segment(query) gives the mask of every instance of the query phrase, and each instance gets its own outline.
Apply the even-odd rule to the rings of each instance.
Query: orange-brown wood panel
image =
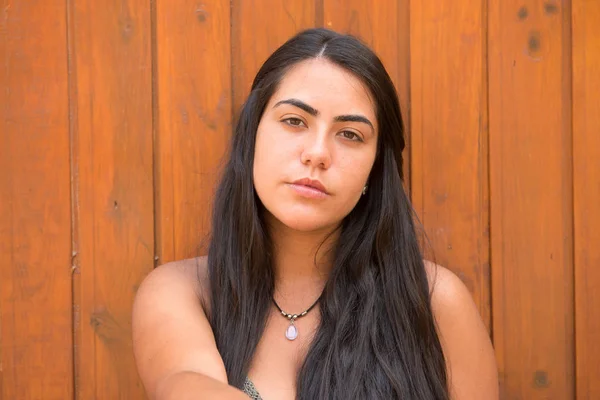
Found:
[[[568,2],[505,0],[501,2],[489,2],[489,94],[492,276],[494,338],[500,371],[502,399],[573,399],[574,391],[573,247],[572,158],[570,41],[570,13]]]
[[[229,3],[218,0],[204,1],[201,5],[196,1],[189,0],[174,2],[156,1],[156,52],[155,56],[157,97],[155,101],[158,126],[155,136],[156,181],[157,255],[160,264],[177,259],[192,257],[205,250],[206,238],[210,228],[210,211],[220,163],[230,136],[231,124],[230,12]]]
[[[367,44],[377,53],[395,84],[400,100],[407,144],[410,143],[410,29],[409,20],[410,16],[408,0],[387,0],[375,2],[370,2],[363,0],[323,0],[324,16],[324,26],[339,32],[348,33],[358,37]],[[404,179],[408,189],[410,183],[410,153],[408,146],[404,153]]]
[[[574,206],[575,248],[576,358],[577,400],[600,399],[600,305],[600,220],[600,2],[596,1],[574,0],[572,4],[573,86]]]
[[[426,255],[455,272],[471,291],[486,326],[491,330],[490,323],[489,202],[488,157],[487,96],[485,65],[486,33],[484,20],[484,3],[479,0],[465,0],[459,8],[449,2],[431,1],[411,2],[411,103],[412,145],[411,167],[412,196],[415,208],[427,233],[433,252]]]
[[[76,269],[74,285],[76,352],[75,378],[77,399],[142,399],[144,391],[136,372],[131,343],[131,307],[137,287],[154,265],[153,179],[151,20],[150,2],[142,0],[107,0],[100,6],[91,0],[71,1],[69,5],[70,49],[72,64],[73,172],[75,217]]]
[[[0,19],[0,52],[2,59],[0,74],[0,213],[0,390],[0,399],[30,399],[67,400],[73,398],[72,355],[71,232],[69,141],[68,79],[66,43],[66,12],[64,2],[5,2]]]
[[[232,28],[232,53],[233,114],[237,116],[242,105],[249,93],[252,81],[259,68],[269,55],[288,39],[301,30],[314,27],[317,23],[318,13],[315,6],[315,0],[231,0]]]

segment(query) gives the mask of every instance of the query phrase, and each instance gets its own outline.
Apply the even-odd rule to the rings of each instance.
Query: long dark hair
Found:
[[[370,175],[368,192],[342,222],[340,236],[335,248],[334,264],[320,302],[321,322],[297,379],[297,399],[448,399],[446,366],[431,307],[428,280],[414,225],[414,213],[403,187],[402,152],[405,146],[404,131],[397,94],[390,78],[378,57],[356,38],[324,29],[312,29],[297,34],[273,53],[258,72],[233,134],[229,158],[215,198],[208,262],[211,297],[209,317],[219,351],[223,359],[230,384],[241,388],[267,320],[274,288],[271,241],[263,217],[263,207],[255,192],[253,184],[253,166],[256,132],[266,105],[290,67],[301,61],[321,57],[353,73],[369,90],[375,102],[379,131],[377,155]]]

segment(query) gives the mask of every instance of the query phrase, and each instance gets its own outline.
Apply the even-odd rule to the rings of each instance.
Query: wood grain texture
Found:
[[[567,2],[549,2],[506,0],[501,2],[489,2],[489,86],[491,225],[494,339],[501,377],[501,395],[503,399],[574,399],[573,240],[571,90],[570,49],[570,13]]]
[[[455,272],[467,286],[472,294],[487,328],[491,330],[490,297],[488,145],[487,114],[487,93],[485,69],[485,51],[486,35],[482,1],[469,0],[456,7],[452,4],[433,1],[411,2],[411,97],[412,149],[411,164],[412,200],[431,244],[433,253],[425,255]]]
[[[3,62],[0,71],[0,231],[0,399],[36,399],[63,400],[72,398],[71,271],[69,135],[68,112],[68,80],[66,42],[66,13],[64,3],[52,2],[39,3],[3,1],[0,16],[0,56]]]
[[[151,11],[149,2],[141,0],[108,0],[100,6],[92,0],[72,1],[70,5],[70,26],[72,30],[73,87],[72,111],[74,122],[74,159],[73,176],[77,194],[75,207],[77,252],[75,281],[76,395],[78,399],[142,399],[144,391],[136,372],[131,343],[131,307],[138,285],[154,266],[152,119]]]
[[[368,45],[378,54],[393,81],[399,96],[403,120],[405,127],[405,136],[408,145],[403,154],[404,160],[404,178],[406,187],[410,189],[410,53],[410,13],[408,0],[386,0],[375,2],[369,2],[362,0],[323,0],[324,16],[324,27],[343,33],[347,33],[356,36]]]
[[[314,27],[317,15],[314,0],[231,0],[232,30],[231,42],[232,50],[232,68],[233,112],[235,120],[243,103],[248,96],[253,79],[261,65],[271,53],[296,33],[302,30]]]
[[[205,250],[206,236],[209,232],[213,195],[223,155],[230,136],[231,126],[230,10],[229,3],[218,0],[206,1],[200,5],[195,1],[187,0],[176,2],[160,1],[156,2],[156,62],[157,110],[158,128],[155,134],[157,227],[157,251],[160,264],[177,259],[192,257]]]
[[[575,246],[576,360],[577,400],[591,400],[600,398],[600,308],[600,230],[600,2],[594,1],[574,0],[572,4],[573,48],[573,116],[574,208]]]

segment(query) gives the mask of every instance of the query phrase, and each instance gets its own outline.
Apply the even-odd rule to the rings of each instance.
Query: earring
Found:
[[[368,185],[365,185],[362,192],[362,195],[365,195],[367,191]]]

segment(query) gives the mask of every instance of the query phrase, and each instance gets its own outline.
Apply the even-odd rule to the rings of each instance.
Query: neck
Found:
[[[304,232],[291,229],[270,215],[268,221],[273,248],[273,264],[275,271],[275,299],[284,310],[288,307],[297,311],[301,308],[308,308],[321,294],[333,265],[333,247],[339,236],[339,229],[332,227],[316,231]]]

